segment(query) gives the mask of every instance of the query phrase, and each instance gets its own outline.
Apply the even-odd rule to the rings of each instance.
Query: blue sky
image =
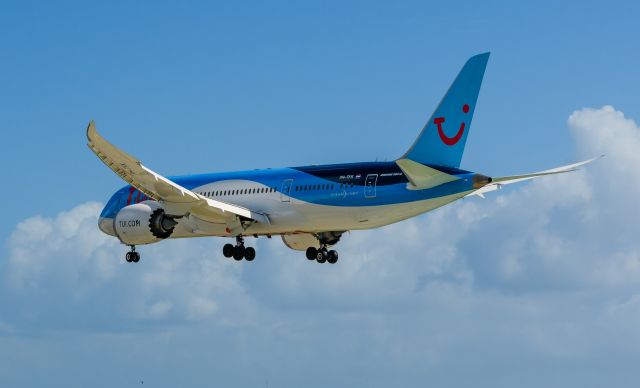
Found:
[[[0,3],[0,117],[5,181],[0,269],[0,381],[15,386],[131,386],[142,380],[153,386],[239,385],[244,386],[390,386],[464,386],[481,381],[488,386],[630,385],[639,377],[632,359],[640,357],[640,300],[636,202],[638,193],[635,149],[640,131],[632,119],[640,119],[637,2],[330,2],[19,2]],[[324,163],[393,159],[405,152],[466,59],[484,50],[492,52],[461,167],[495,176],[534,171],[604,153],[607,158],[586,172],[511,189],[482,200],[465,201],[405,223],[370,232],[352,233],[344,239],[340,267],[313,266],[275,240],[259,242],[261,257],[249,266],[224,261],[218,251],[223,240],[177,241],[146,248],[144,263],[133,268],[122,263],[122,246],[99,234],[95,226],[96,211],[122,183],[86,149],[84,131],[90,118],[107,137],[164,175]]]

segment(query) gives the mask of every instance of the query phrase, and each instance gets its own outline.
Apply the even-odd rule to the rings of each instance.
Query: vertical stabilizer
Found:
[[[412,146],[401,159],[409,159],[424,164],[448,167],[459,167],[465,146],[483,77],[489,56],[488,52],[473,57],[468,60],[452,84],[444,97]]]

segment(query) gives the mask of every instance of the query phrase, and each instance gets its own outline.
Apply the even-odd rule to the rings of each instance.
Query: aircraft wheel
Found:
[[[226,258],[230,258],[233,257],[234,251],[234,246],[231,244],[225,244],[223,247],[223,254]]]
[[[316,259],[318,250],[317,249],[313,247],[309,247],[306,251],[306,258],[309,260],[314,260]]]
[[[132,262],[132,253],[134,252],[127,252],[125,258],[126,262]]]
[[[327,260],[328,255],[326,250],[325,249],[321,249],[317,251],[316,260],[319,263],[325,263]]]
[[[243,259],[245,253],[245,249],[243,245],[237,245],[239,246],[235,246],[233,250],[233,258],[237,261],[239,261]]]
[[[335,264],[338,260],[338,252],[334,250],[330,250],[328,253],[328,256],[327,261],[331,264]]]
[[[137,263],[140,261],[140,254],[137,252],[132,252],[132,262]]]
[[[244,258],[248,261],[253,261],[256,255],[256,252],[254,248],[252,247],[247,247],[244,252]]]

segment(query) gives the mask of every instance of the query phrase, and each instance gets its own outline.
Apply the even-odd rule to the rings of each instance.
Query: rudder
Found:
[[[485,70],[490,53],[488,52],[471,57],[465,64],[416,140],[410,149],[403,155],[401,159],[409,159],[423,164],[447,167],[459,167],[461,161]]]

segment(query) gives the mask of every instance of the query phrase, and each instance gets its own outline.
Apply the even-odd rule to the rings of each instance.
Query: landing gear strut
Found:
[[[322,244],[320,249],[316,249],[315,247],[309,247],[306,251],[306,255],[307,259],[311,260],[315,260],[319,263],[323,263],[327,262],[331,264],[335,264],[338,260],[338,252],[334,250],[328,250],[326,244]]]
[[[135,263],[139,262],[140,258],[140,256],[139,252],[136,252],[135,247],[135,245],[130,245],[131,251],[127,252],[125,258],[126,261]]]
[[[244,238],[241,236],[236,236],[236,245],[229,244],[225,244],[223,248],[223,255],[228,258],[232,257],[237,261],[244,259],[248,261],[253,261],[256,255],[256,250],[252,247],[244,247]]]

